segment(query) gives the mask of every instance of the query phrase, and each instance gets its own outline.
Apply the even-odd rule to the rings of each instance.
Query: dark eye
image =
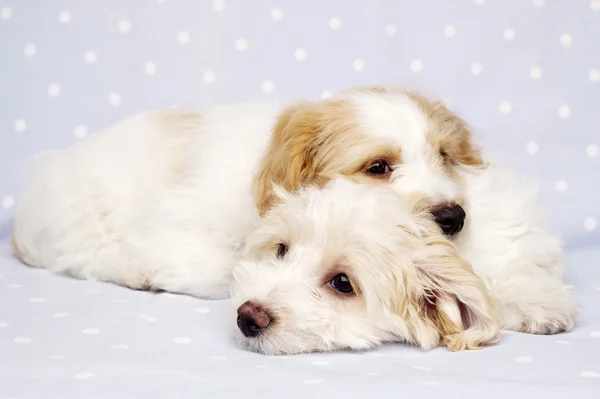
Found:
[[[277,258],[280,259],[282,259],[286,255],[288,251],[288,247],[286,244],[280,243],[278,246]]]
[[[439,155],[445,159],[447,159],[448,155],[446,151],[444,149],[440,149],[439,151]]]
[[[375,175],[381,175],[386,174],[390,172],[390,169],[386,161],[379,160],[374,163],[367,168],[367,173]]]
[[[349,278],[346,274],[341,273],[333,277],[334,278],[330,281],[330,285],[337,291],[344,294],[351,294],[354,290]]]

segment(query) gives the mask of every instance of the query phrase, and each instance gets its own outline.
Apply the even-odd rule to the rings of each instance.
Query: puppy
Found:
[[[25,263],[82,278],[112,282],[136,289],[158,289],[212,298],[228,296],[232,271],[247,236],[278,199],[273,190],[273,183],[291,192],[308,185],[322,186],[338,174],[369,186],[387,185],[402,196],[415,194],[423,197],[441,230],[456,243],[462,257],[469,262],[501,303],[503,328],[532,333],[554,333],[571,329],[578,305],[562,278],[562,254],[559,241],[548,231],[532,188],[502,168],[486,163],[473,142],[467,124],[442,105],[398,88],[358,88],[321,102],[302,102],[286,108],[272,105],[248,105],[209,108],[203,111],[185,110],[156,111],[132,117],[65,150],[42,154],[17,209],[13,238],[15,252]]]
[[[404,203],[400,197],[387,187],[372,188],[343,179],[333,179],[322,190],[312,187],[301,189],[297,195],[274,191],[278,203],[268,211],[258,226],[248,237],[241,261],[233,270],[232,302],[237,310],[236,340],[244,348],[268,354],[285,354],[342,349],[365,349],[390,341],[404,341],[427,350],[441,344],[454,351],[479,348],[496,342],[499,335],[499,325],[494,308],[485,288],[468,263],[461,259],[454,245],[442,234],[418,196],[408,197]]]

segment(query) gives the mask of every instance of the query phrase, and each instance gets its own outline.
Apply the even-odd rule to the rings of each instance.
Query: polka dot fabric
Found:
[[[0,4],[0,398],[110,397],[116,399],[226,397],[297,398],[320,397],[474,397],[600,397],[600,268],[600,133],[600,0],[431,0],[427,1],[341,0],[318,1],[270,0],[255,2],[232,0],[142,0],[95,2],[13,0]],[[478,352],[451,353],[441,348],[426,352],[401,345],[390,345],[363,353],[347,352],[287,357],[267,357],[239,350],[229,338],[234,319],[228,301],[203,301],[171,294],[152,295],[105,284],[77,281],[26,268],[10,257],[7,244],[13,213],[24,183],[26,159],[41,149],[60,148],[85,139],[104,126],[144,109],[250,101],[328,98],[337,91],[355,85],[393,83],[415,88],[442,100],[468,120],[480,142],[538,181],[543,205],[567,247],[567,277],[580,293],[582,313],[574,332],[553,337],[503,333],[501,344]]]

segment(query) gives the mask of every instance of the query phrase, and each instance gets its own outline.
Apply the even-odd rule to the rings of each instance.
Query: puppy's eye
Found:
[[[288,247],[286,244],[282,243],[281,242],[278,246],[277,258],[279,259],[283,259],[287,253],[288,251]]]
[[[439,155],[443,158],[446,159],[448,158],[448,154],[447,153],[444,149],[440,149],[439,151]]]
[[[367,173],[375,175],[381,175],[389,173],[391,171],[386,161],[380,160],[378,160],[369,166],[367,170]]]
[[[331,278],[330,285],[337,291],[344,294],[351,294],[354,290],[349,278],[346,274],[341,273]]]

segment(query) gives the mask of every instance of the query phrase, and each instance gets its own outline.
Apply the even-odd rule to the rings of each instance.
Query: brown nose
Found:
[[[433,211],[434,219],[435,221],[446,235],[451,236],[460,232],[464,226],[464,222],[466,214],[463,208],[457,204],[450,205],[445,205],[440,207]]]
[[[238,315],[237,320],[237,324],[241,332],[247,337],[257,337],[262,331],[268,327],[271,322],[271,317],[264,308],[250,301],[247,301],[240,306],[237,310]]]

